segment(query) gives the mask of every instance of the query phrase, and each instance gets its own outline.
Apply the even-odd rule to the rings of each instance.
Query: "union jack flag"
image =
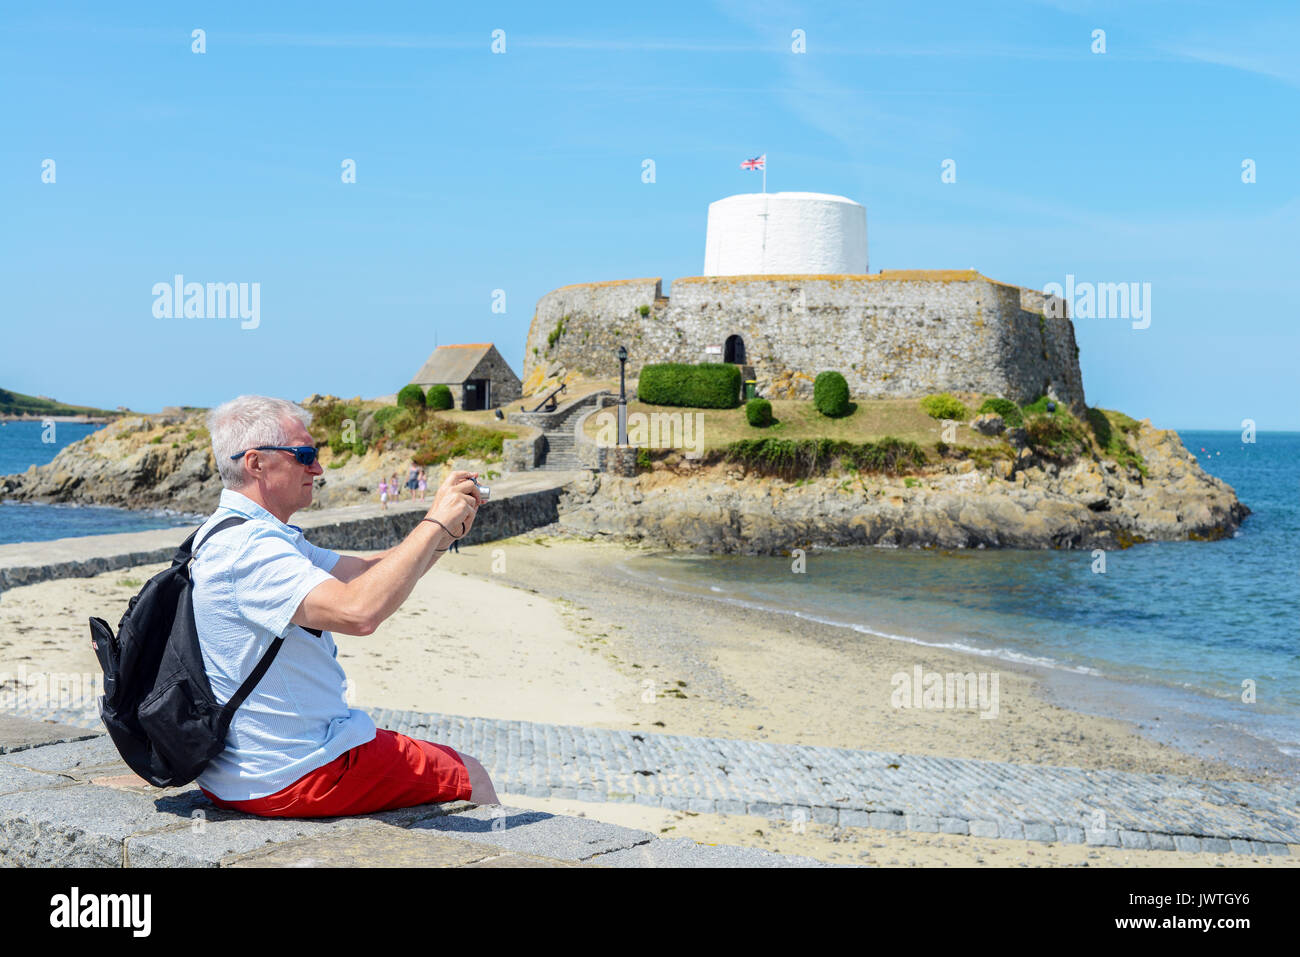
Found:
[[[765,169],[765,154],[742,162],[741,168],[747,170],[761,170]]]

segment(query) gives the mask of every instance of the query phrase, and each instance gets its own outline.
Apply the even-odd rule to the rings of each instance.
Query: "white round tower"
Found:
[[[865,207],[845,197],[811,192],[779,192],[736,195],[711,203],[708,212],[704,276],[768,274],[867,274],[868,266]]]

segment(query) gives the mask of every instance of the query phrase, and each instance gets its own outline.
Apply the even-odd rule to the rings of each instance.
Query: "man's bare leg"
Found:
[[[489,774],[478,760],[466,754],[458,752],[467,770],[472,789],[470,801],[476,804],[500,804]]]

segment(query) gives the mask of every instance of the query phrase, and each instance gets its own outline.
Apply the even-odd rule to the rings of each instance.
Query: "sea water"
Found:
[[[1105,553],[1104,573],[1092,551],[854,548],[807,552],[804,573],[795,573],[791,557],[657,555],[631,558],[623,564],[630,574],[717,601],[723,614],[729,602],[765,610],[794,629],[802,619],[829,623],[915,645],[917,663],[924,663],[927,646],[972,652],[986,658],[992,671],[1000,660],[1042,669],[1064,703],[1161,727],[1170,742],[1224,760],[1236,755],[1293,774],[1300,766],[1300,433],[1257,433],[1255,443],[1244,443],[1240,433],[1187,431],[1179,435],[1206,471],[1230,484],[1252,513],[1233,537],[1214,542],[1149,543]]]
[[[54,505],[0,501],[0,544],[135,531],[197,524],[194,517],[161,510],[138,511],[104,506]],[[103,427],[99,425],[55,422],[52,433],[38,421],[9,421],[0,426],[0,476],[24,472],[32,465],[47,465],[61,449]]]

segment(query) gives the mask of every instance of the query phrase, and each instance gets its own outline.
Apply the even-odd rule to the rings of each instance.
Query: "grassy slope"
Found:
[[[76,406],[2,389],[0,389],[0,415],[20,415],[24,414],[45,415],[79,415],[116,416],[122,414],[114,410],[107,410],[84,406]]]
[[[702,415],[702,434],[704,450],[723,447],[736,440],[770,437],[784,439],[826,438],[861,443],[876,441],[888,436],[915,442],[924,448],[931,448],[942,439],[942,423],[923,412],[917,398],[860,400],[850,415],[835,420],[821,415],[810,400],[772,400],[774,424],[766,429],[748,425],[743,406],[731,410],[674,408],[648,405],[638,401],[629,402],[629,412],[698,413]],[[995,447],[1001,444],[997,438],[987,437],[963,425],[958,427],[954,445],[978,448]],[[595,415],[585,423],[585,433],[594,439],[599,434]]]

